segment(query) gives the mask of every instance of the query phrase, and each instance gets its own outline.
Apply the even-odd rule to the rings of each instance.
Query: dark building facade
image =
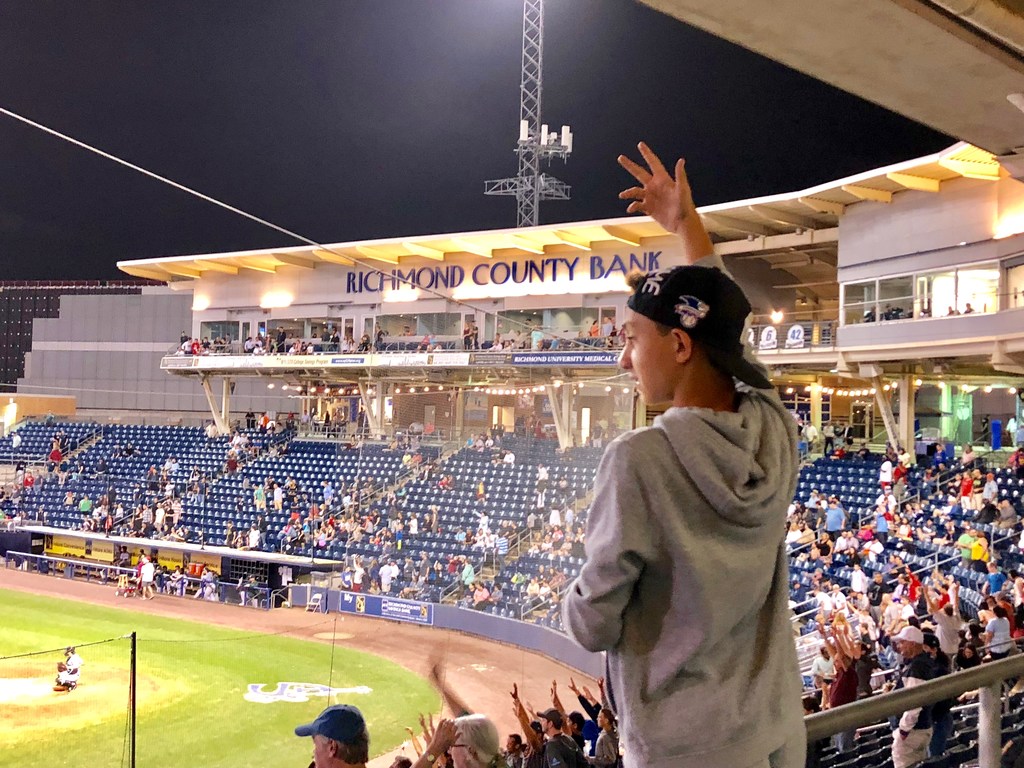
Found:
[[[15,384],[24,373],[25,355],[32,347],[33,320],[37,318],[57,318],[59,313],[61,296],[106,294],[111,295],[139,294],[144,286],[160,284],[153,281],[128,279],[113,281],[0,281],[0,384]]]

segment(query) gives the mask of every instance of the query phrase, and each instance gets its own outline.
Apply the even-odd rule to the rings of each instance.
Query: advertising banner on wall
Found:
[[[339,592],[338,611],[383,618],[425,625],[433,625],[433,608],[432,604],[383,596],[349,592]]]
[[[618,363],[619,353],[614,351],[596,351],[562,352],[534,352],[512,353],[512,365],[537,366],[593,366],[614,365]]]
[[[466,352],[441,352],[431,354],[431,365],[458,366],[465,366],[469,365],[470,357],[470,353]]]

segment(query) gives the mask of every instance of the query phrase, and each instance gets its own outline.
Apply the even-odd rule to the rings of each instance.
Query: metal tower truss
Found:
[[[543,0],[524,0],[520,119],[520,134],[516,150],[518,157],[518,176],[485,182],[485,195],[514,196],[517,200],[517,227],[537,226],[539,217],[539,205],[542,200],[569,200],[571,193],[570,186],[551,176],[540,172],[541,160],[549,161],[556,157],[566,159],[572,150],[572,134],[568,126],[562,126],[561,132],[549,132],[547,126],[541,123],[543,46]]]

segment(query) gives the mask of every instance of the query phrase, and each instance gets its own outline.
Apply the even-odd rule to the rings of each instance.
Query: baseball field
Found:
[[[440,700],[425,679],[381,657],[331,642],[338,625],[326,618],[319,642],[292,636],[287,630],[269,634],[228,628],[122,609],[0,589],[0,753],[4,766],[91,768],[128,765],[126,734],[130,653],[129,632],[138,633],[137,762],[140,766],[201,766],[211,768],[246,765],[307,766],[311,755],[310,740],[293,736],[294,725],[312,720],[325,705],[342,702],[355,704],[366,714],[371,734],[371,755],[385,753],[400,744],[419,713],[437,712]],[[75,645],[84,662],[76,691],[54,692],[56,666],[68,645]],[[309,631],[308,614],[303,629]]]

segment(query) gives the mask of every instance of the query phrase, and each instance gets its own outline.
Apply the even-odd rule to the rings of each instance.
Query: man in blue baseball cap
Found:
[[[348,705],[337,705],[326,708],[313,722],[295,727],[295,735],[302,737],[313,737],[313,759],[310,768],[363,768],[368,760],[369,736],[363,716],[356,707]]]

